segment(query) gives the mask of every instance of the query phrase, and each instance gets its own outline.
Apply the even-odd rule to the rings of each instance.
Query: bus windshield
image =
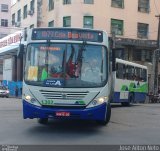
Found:
[[[107,50],[105,46],[99,45],[93,45],[84,43],[80,44],[64,43],[53,43],[49,42],[47,43],[32,43],[27,46],[26,60],[25,67],[25,75],[24,79],[27,84],[40,86],[57,87],[64,87],[62,88],[69,87],[79,88],[88,87],[100,87],[105,85],[107,81],[107,70],[108,72],[107,65]]]

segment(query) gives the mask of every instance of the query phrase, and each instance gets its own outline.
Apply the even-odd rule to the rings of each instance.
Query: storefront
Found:
[[[0,78],[1,83],[9,88],[10,92],[10,96],[15,96],[16,94],[16,89],[18,89],[18,95],[20,96],[22,93],[22,88],[23,70],[23,59],[24,58],[20,59],[17,57],[17,53],[19,48],[19,44],[24,42],[22,38],[23,31],[18,31],[13,34],[7,36],[1,39],[0,40],[0,51],[1,65],[2,69]]]
[[[15,33],[1,39],[0,40],[0,56],[3,63],[3,75],[1,80],[16,81],[22,81],[23,75],[23,60],[18,58],[17,57],[17,53],[19,46],[20,42],[22,39],[22,31],[19,31]]]
[[[118,50],[117,54],[120,54],[118,55],[123,57],[120,59],[123,59],[131,61],[138,61],[139,63],[152,62],[152,56],[153,52],[156,48],[157,44],[157,41],[153,40],[145,40],[137,39],[121,38],[116,38],[116,48],[120,48],[116,50]]]
[[[152,84],[151,77],[153,74],[153,65],[152,65],[154,49],[155,50],[157,46],[157,41],[155,40],[144,40],[138,39],[120,38],[116,38],[115,43],[117,49],[116,50],[115,54],[117,58],[121,58],[122,59],[127,60],[144,65],[148,67],[148,73],[149,87],[149,91]]]

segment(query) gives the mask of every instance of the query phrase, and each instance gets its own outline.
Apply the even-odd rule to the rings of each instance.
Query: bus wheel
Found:
[[[43,124],[47,124],[48,122],[48,118],[38,118],[38,123]]]
[[[107,125],[110,120],[111,114],[111,108],[110,103],[108,103],[107,108],[106,117],[105,115],[105,120],[99,121],[98,119],[97,122],[99,125],[104,125],[105,127],[106,123]]]
[[[121,102],[122,106],[130,106],[130,102]]]

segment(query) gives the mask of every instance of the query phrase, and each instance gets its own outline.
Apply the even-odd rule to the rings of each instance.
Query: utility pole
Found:
[[[116,39],[115,40],[116,36],[114,35],[116,35],[114,30],[112,33],[112,34],[112,39],[111,37],[112,45],[112,49],[111,47],[112,51],[112,70],[115,71],[116,69],[116,61],[115,54],[116,52],[115,53],[116,49],[115,51],[116,45],[116,41],[115,43]]]
[[[157,48],[154,52],[153,57],[153,73],[154,77],[153,75],[154,82],[153,80],[153,91],[154,95],[157,95],[158,93],[158,66],[159,62],[160,50],[160,15],[156,15],[155,17],[158,17],[159,20],[158,25],[158,29],[157,44]]]
[[[157,49],[160,49],[160,15],[156,15],[155,17],[158,17],[159,20],[158,25],[158,30],[157,43]]]

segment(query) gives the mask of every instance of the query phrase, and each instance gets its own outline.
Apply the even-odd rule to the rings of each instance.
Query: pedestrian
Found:
[[[158,87],[158,94],[160,94],[160,87]]]
[[[20,95],[22,95],[22,86],[20,89]]]
[[[17,98],[18,96],[18,86],[16,86],[15,89],[15,94]]]

